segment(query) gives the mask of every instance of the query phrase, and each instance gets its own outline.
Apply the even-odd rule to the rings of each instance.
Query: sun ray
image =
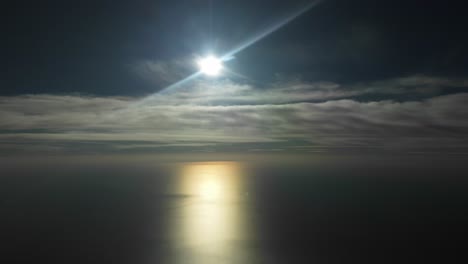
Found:
[[[164,88],[159,91],[144,98],[134,104],[133,106],[139,106],[144,104],[148,102],[158,94],[160,94],[166,91],[175,89],[188,82],[196,78],[202,74],[205,74],[213,76],[217,75],[223,67],[222,62],[231,60],[235,57],[233,56],[238,53],[261,40],[284,26],[308,11],[322,2],[324,0],[316,0],[297,10],[279,22],[268,28],[264,31],[242,43],[232,50],[228,52],[218,59],[217,60],[209,59],[208,62],[204,61],[203,66],[199,65],[201,69],[193,74],[179,81]]]
[[[229,58],[252,45],[261,40],[267,36],[281,28],[292,21],[308,11],[324,0],[318,0],[312,2],[305,6],[299,9],[288,16],[284,19],[275,24],[264,31],[246,41],[224,55],[223,54],[222,59]]]

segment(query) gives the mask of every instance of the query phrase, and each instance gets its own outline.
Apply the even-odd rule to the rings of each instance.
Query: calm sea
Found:
[[[426,257],[446,259],[448,250],[451,255],[460,253],[455,238],[464,238],[466,230],[468,192],[464,173],[457,168],[446,166],[428,172],[421,163],[417,165],[392,166],[383,164],[366,166],[352,162],[322,164],[318,161],[289,165],[273,162],[202,161],[198,162],[168,162],[68,161],[60,164],[48,159],[47,162],[22,162],[3,164],[0,189],[0,227],[1,257],[8,263],[230,263],[392,263],[413,260],[418,261]]]

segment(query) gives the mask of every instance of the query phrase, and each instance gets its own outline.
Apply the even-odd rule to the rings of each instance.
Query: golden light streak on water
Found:
[[[176,259],[173,263],[230,263],[235,260],[240,261],[247,257],[239,246],[249,239],[250,234],[244,197],[245,189],[245,178],[238,163],[230,162],[211,162],[209,163],[192,163],[184,164],[179,174],[176,187],[179,194],[183,194],[185,201],[174,212],[171,231],[175,247],[179,253],[174,254]]]

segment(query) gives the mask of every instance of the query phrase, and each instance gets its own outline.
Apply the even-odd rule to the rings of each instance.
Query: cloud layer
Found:
[[[124,97],[104,97],[44,95],[28,95],[0,97],[0,120],[1,126],[0,143],[4,152],[19,151],[201,151],[207,150],[280,151],[370,150],[419,151],[465,153],[468,149],[468,93],[457,93],[404,101],[388,100],[358,100],[359,96],[381,93],[388,94],[405,94],[415,91],[420,94],[432,94],[447,87],[467,87],[467,81],[418,76],[345,87],[339,84],[327,82],[307,83],[298,81],[274,84],[267,88],[259,89],[246,84],[239,84],[229,81],[198,81],[187,86],[156,94],[145,99]]]

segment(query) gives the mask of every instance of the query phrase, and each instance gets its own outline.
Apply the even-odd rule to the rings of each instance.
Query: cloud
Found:
[[[348,98],[374,90],[376,86],[353,89],[329,82],[276,84],[269,88],[260,89],[227,81],[210,84],[201,80],[187,87],[155,95],[141,103],[141,98],[43,95],[29,95],[0,97],[0,144],[4,151],[127,151],[131,150],[176,151],[215,149],[255,150],[262,149],[270,150],[287,149],[291,151],[313,151],[359,149],[377,149],[384,150],[468,152],[468,92],[434,97],[422,100],[400,102],[389,100],[363,102]],[[459,85],[458,81],[448,82],[441,79],[403,79],[380,82],[382,89],[389,89],[391,82],[414,86],[423,83],[431,85]]]
[[[194,70],[194,66],[192,62],[188,59],[177,59],[169,61],[159,60],[141,60],[134,63],[130,65],[130,69],[138,76],[151,84],[158,85],[166,85],[177,81],[184,78],[190,74],[190,72]]]
[[[351,89],[360,91],[366,94],[384,94],[389,95],[402,94],[406,94],[410,93],[417,94],[434,95],[446,88],[468,88],[468,79],[457,79],[419,75],[414,76],[410,76],[385,80],[366,83],[361,83],[349,86]]]

